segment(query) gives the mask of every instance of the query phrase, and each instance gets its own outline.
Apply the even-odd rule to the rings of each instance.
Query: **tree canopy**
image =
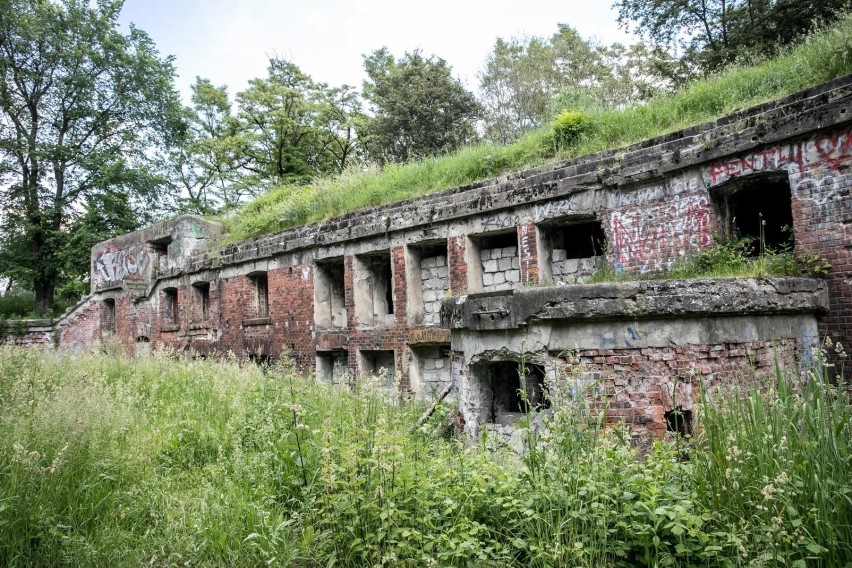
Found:
[[[118,30],[117,20],[122,1],[100,0],[94,4],[85,0],[0,0],[0,160],[3,178],[0,195],[4,204],[3,235],[0,244],[0,273],[20,281],[31,281],[36,295],[36,311],[43,312],[51,308],[57,284],[66,277],[62,255],[71,245],[69,226],[84,218],[90,204],[107,202],[135,209],[137,221],[145,219],[140,203],[155,204],[161,180],[152,164],[152,155],[170,141],[178,126],[179,102],[173,86],[174,70],[170,59],[161,58],[147,34],[131,26],[126,36]]]
[[[614,6],[618,8],[620,25],[634,30],[640,37],[669,52],[677,58],[679,64],[663,69],[668,75],[680,82],[684,82],[696,76],[714,72],[743,57],[765,57],[776,53],[778,48],[798,41],[813,30],[815,25],[829,23],[852,6],[849,0],[616,0]]]
[[[481,112],[481,107],[474,95],[465,89],[459,81],[452,76],[450,66],[442,59],[434,56],[424,57],[419,51],[409,52],[397,61],[385,47],[363,57],[368,78],[363,85],[363,95],[373,111],[373,116],[363,120],[360,136],[370,158],[378,162],[402,162],[452,151],[475,139],[475,123]]]
[[[485,65],[479,76],[480,91],[485,110],[485,135],[487,139],[503,144],[512,142],[526,132],[542,126],[563,108],[616,108],[644,100],[654,93],[659,82],[652,72],[651,63],[654,53],[640,45],[626,47],[619,44],[604,46],[585,40],[571,26],[559,25],[558,31],[549,38],[533,37],[505,39],[499,37],[486,58]]]

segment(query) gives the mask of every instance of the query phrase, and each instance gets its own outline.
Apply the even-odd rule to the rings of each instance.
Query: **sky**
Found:
[[[476,90],[478,73],[496,38],[528,35],[549,36],[556,32],[558,23],[570,24],[585,38],[593,37],[603,43],[632,42],[625,31],[618,28],[615,11],[608,0],[429,0],[415,3],[399,0],[126,0],[121,17],[122,25],[134,24],[149,34],[162,55],[174,55],[178,76],[177,85],[186,103],[196,76],[208,78],[216,85],[226,85],[231,96],[246,88],[250,79],[265,76],[268,56],[275,55],[291,60],[314,79],[336,87],[346,83],[360,88],[363,78],[362,55],[386,45],[396,57],[415,49],[444,58],[453,67],[453,73],[471,90]]]

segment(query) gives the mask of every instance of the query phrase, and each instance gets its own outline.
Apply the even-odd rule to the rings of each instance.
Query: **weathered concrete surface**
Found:
[[[92,248],[91,265],[91,286],[93,292],[123,286],[127,289],[131,296],[144,297],[148,286],[157,276],[183,270],[196,250],[206,248],[215,239],[222,235],[222,225],[192,216],[185,215],[180,217],[100,243]]]
[[[442,325],[451,329],[489,330],[518,328],[527,325],[533,320],[590,320],[660,318],[670,317],[810,313],[823,313],[829,308],[826,284],[818,280],[805,278],[721,278],[712,279],[632,281],[525,289],[491,293],[475,294],[447,299],[442,306]]]

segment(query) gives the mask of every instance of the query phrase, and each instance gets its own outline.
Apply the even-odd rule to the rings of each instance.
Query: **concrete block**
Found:
[[[498,271],[498,261],[494,260],[489,260],[482,263],[482,268],[483,272],[493,273]]]
[[[506,281],[516,283],[520,282],[520,270],[510,270],[505,272],[505,277]]]
[[[487,273],[483,274],[483,285],[486,286],[490,286],[494,284],[494,277],[492,273]]]
[[[493,283],[494,285],[498,285],[502,284],[506,282],[506,278],[504,273],[500,272],[498,272],[494,274],[493,279]]]
[[[498,270],[502,271],[511,270],[512,268],[512,258],[503,258],[498,261]]]
[[[552,254],[552,258],[551,256],[553,262],[560,262],[566,260],[567,256],[566,250],[562,249],[553,249]]]

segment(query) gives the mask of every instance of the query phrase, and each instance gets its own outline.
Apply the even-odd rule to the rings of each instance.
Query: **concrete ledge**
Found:
[[[441,311],[442,326],[451,329],[492,330],[521,328],[536,320],[596,321],[601,320],[638,319],[734,315],[824,313],[828,308],[827,286],[818,279],[787,277],[782,278],[735,278],[634,281],[524,289],[516,291],[455,297],[444,301]]]

